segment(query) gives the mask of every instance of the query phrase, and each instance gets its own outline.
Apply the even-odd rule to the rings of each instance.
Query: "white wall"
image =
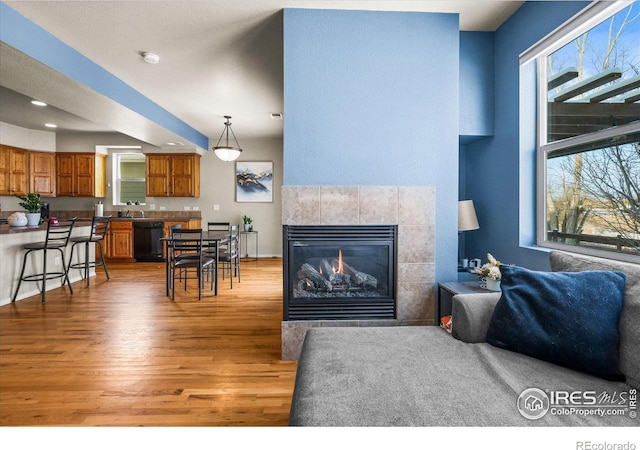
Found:
[[[23,148],[31,150],[56,152],[56,134],[52,132],[28,129],[3,122],[0,122],[0,144]]]

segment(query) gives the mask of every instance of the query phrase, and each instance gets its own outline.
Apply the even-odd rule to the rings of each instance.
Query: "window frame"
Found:
[[[112,180],[113,197],[112,200],[113,206],[127,206],[126,202],[123,203],[118,201],[120,197],[122,176],[121,178],[121,170],[120,166],[122,157],[130,156],[134,155],[146,161],[146,157],[142,152],[127,151],[119,152],[113,153]],[[124,180],[133,180],[137,181],[144,180],[146,184],[146,177],[138,178],[133,179],[127,178]],[[146,205],[146,195],[145,197],[145,202],[139,205]]]
[[[595,2],[584,9],[526,51],[520,55],[520,66],[534,61],[536,66],[536,154],[536,245],[541,248],[554,249],[637,263],[640,258],[636,255],[577,245],[564,244],[547,240],[547,155],[552,152],[581,145],[599,142],[626,134],[640,132],[640,121],[564,139],[548,142],[547,115],[548,92],[547,85],[547,57],[554,52],[630,5],[633,1],[622,1],[620,2]]]

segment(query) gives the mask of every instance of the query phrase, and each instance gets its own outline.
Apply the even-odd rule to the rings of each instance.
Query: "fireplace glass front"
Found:
[[[374,319],[395,318],[395,246],[396,226],[285,226],[285,284],[284,288],[285,296],[284,314],[285,320],[351,319]]]

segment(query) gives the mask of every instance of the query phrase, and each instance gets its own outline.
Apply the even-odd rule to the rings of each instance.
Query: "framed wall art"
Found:
[[[273,161],[236,161],[236,202],[273,202]]]

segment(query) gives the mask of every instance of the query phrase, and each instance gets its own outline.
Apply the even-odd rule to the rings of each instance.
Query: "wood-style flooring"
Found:
[[[261,259],[256,262],[243,262],[240,283],[220,279],[220,291],[217,297],[206,287],[201,301],[197,301],[197,285],[193,282],[186,291],[177,290],[175,302],[165,296],[164,265],[156,263],[108,264],[111,278],[108,282],[100,267],[89,288],[81,282],[74,283],[74,295],[62,288],[47,292],[47,303],[42,306],[39,295],[0,308],[0,426],[287,426],[297,362],[280,360],[282,307],[282,259]]]

